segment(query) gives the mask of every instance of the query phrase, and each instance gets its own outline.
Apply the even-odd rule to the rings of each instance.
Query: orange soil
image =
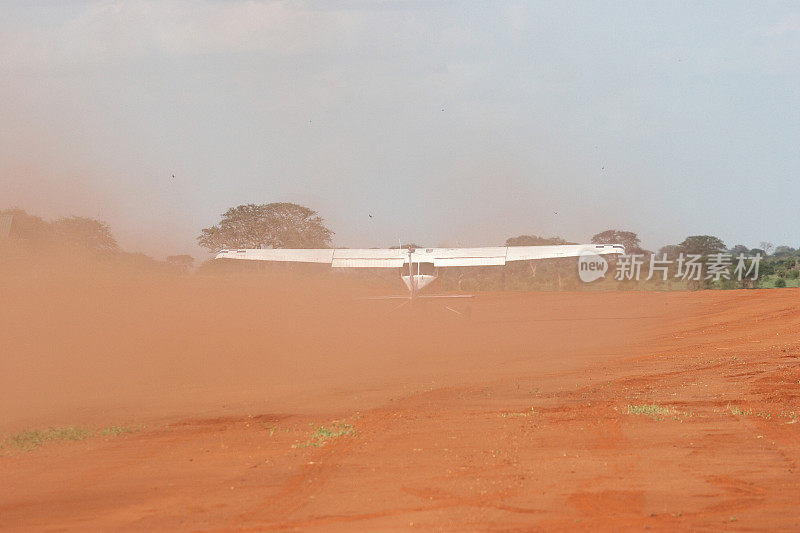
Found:
[[[81,276],[10,276],[1,281],[0,433],[58,425],[106,426],[144,424],[144,431],[77,442],[52,442],[31,451],[0,449],[0,530],[106,529],[189,530],[264,529],[377,530],[410,528],[460,530],[543,528],[561,530],[651,528],[659,531],[680,528],[797,530],[800,526],[800,290],[748,291],[480,294],[472,304],[472,320],[459,320],[433,302],[410,313],[384,314],[391,302],[357,302],[341,285],[320,279],[176,278],[153,279],[96,273],[91,283]],[[357,432],[304,448],[315,424],[350,423]],[[627,413],[628,405],[656,404],[675,410],[659,419]]]

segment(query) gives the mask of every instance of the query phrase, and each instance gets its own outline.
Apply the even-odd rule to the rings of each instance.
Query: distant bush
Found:
[[[721,279],[713,285],[715,288],[726,290],[735,289],[739,287],[739,283],[733,279]]]
[[[792,269],[787,272],[787,276],[786,277],[790,279],[798,279],[799,276],[800,278],[800,270]]]
[[[782,288],[786,287],[786,280],[783,278],[778,278],[775,282],[774,286],[777,288]]]

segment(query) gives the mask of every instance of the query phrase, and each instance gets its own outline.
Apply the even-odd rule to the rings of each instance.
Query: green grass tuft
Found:
[[[753,416],[766,419],[771,419],[772,413],[765,411],[754,412],[752,409],[744,410],[741,409],[736,406],[729,404],[728,408],[731,413],[736,416]]]
[[[503,418],[526,418],[533,415],[537,414],[534,407],[531,407],[529,411],[515,412],[504,412],[499,415]]]
[[[32,450],[52,441],[82,441],[94,436],[117,436],[124,433],[143,431],[144,425],[137,426],[113,426],[97,430],[89,428],[75,426],[55,427],[38,430],[25,430],[18,433],[6,436],[0,444],[0,448],[10,447],[28,451]]]
[[[346,424],[335,420],[329,427],[321,425],[314,429],[309,439],[305,443],[295,444],[291,447],[295,448],[316,447],[323,446],[329,442],[344,436],[355,436],[356,434],[354,426],[350,424]],[[313,423],[309,426],[314,427]]]
[[[657,404],[640,404],[638,405],[628,405],[626,411],[627,414],[634,415],[640,415],[647,416],[657,421],[661,421],[665,417],[669,416],[676,420],[679,420],[678,414],[682,414],[670,407],[661,406]]]
[[[86,428],[71,426],[66,427],[53,427],[42,430],[26,430],[19,433],[8,436],[5,440],[5,444],[17,448],[25,450],[31,450],[40,446],[50,441],[66,441],[64,440],[79,441],[84,440],[92,435],[92,431]]]
[[[110,436],[117,436],[124,433],[129,433],[142,431],[146,427],[142,425],[135,426],[113,426],[99,430],[99,435]]]

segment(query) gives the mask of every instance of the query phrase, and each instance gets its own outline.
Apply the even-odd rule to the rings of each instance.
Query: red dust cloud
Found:
[[[265,272],[198,274],[155,272],[107,261],[51,256],[32,265],[11,254],[2,267],[0,319],[0,430],[6,437],[0,458],[5,480],[0,489],[0,527],[11,529],[131,529],[319,528],[327,530],[471,527],[610,528],[716,528],[735,515],[738,526],[794,529],[800,492],[791,463],[800,453],[796,432],[800,345],[797,291],[601,292],[478,293],[467,321],[433,303],[388,313],[394,303],[358,299],[400,289],[324,273]],[[28,451],[13,447],[8,439],[25,431],[69,425],[96,431],[86,440],[49,442]],[[117,435],[98,432],[112,427],[138,429]]]

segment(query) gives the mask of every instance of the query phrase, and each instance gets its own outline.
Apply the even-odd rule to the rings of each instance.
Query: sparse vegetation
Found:
[[[519,412],[504,412],[499,415],[503,418],[525,418],[536,414],[534,407],[531,407],[530,410]]]
[[[661,406],[657,404],[641,404],[633,405],[629,404],[626,409],[626,414],[633,415],[640,415],[647,416],[656,421],[662,421],[666,416],[678,421],[683,421],[684,417],[691,417],[692,413],[682,412],[677,410],[672,407],[665,406]]]
[[[31,450],[44,444],[49,441],[66,441],[64,440],[79,441],[84,440],[92,435],[91,429],[72,426],[66,427],[53,427],[42,430],[26,430],[9,436],[4,440],[4,444],[13,447],[25,450]]]
[[[145,426],[141,425],[134,426],[113,426],[99,430],[99,435],[110,436],[117,436],[121,434],[126,433],[138,432],[144,429]]]
[[[82,441],[94,436],[117,436],[124,433],[141,431],[145,426],[140,425],[136,426],[113,426],[96,430],[90,428],[74,426],[54,427],[38,430],[26,430],[6,436],[2,441],[0,448],[14,448],[29,451],[41,446],[48,442],[55,441]]]
[[[313,430],[309,439],[302,443],[292,445],[293,448],[319,447],[323,446],[329,442],[344,436],[355,436],[356,432],[353,425],[344,423],[340,421],[334,421],[330,426],[320,425]],[[312,422],[311,427],[315,427]]]
[[[753,416],[766,419],[771,419],[771,413],[766,411],[755,412],[751,409],[743,410],[738,407],[734,405],[729,404],[728,408],[731,413],[736,416]]]
[[[790,423],[796,423],[799,419],[800,421],[800,413],[795,411],[790,411],[792,412],[785,412],[780,414],[781,419],[782,418],[786,418],[790,419]]]
[[[751,410],[746,411],[742,410],[737,407],[732,405],[728,405],[728,408],[731,413],[736,416],[747,416],[753,413]]]

